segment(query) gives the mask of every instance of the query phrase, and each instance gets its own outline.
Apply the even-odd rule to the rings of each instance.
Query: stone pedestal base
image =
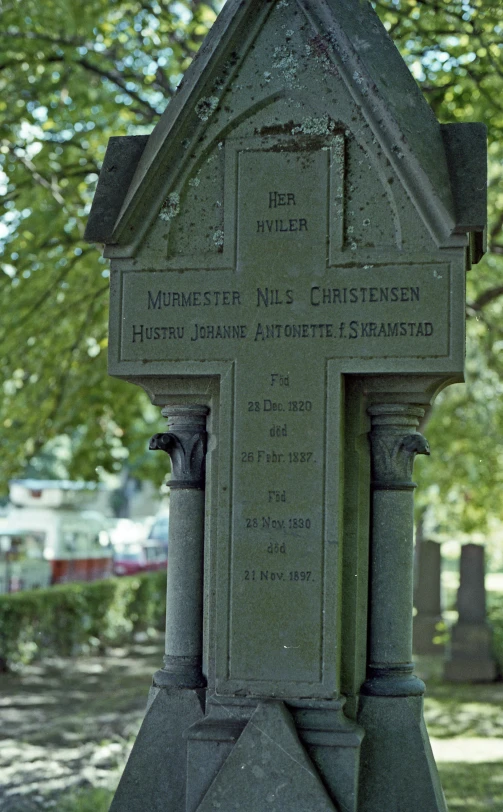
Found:
[[[221,812],[271,812],[272,808],[287,812],[358,812],[359,761],[363,730],[343,715],[343,701],[297,701],[286,703],[276,700],[260,700],[207,697],[206,716],[203,710],[204,691],[176,688],[152,688],[148,709],[109,812],[211,812],[217,808]]]
[[[431,615],[417,614],[413,620],[413,652],[420,655],[443,655],[445,650],[445,645],[442,643],[435,643],[434,640],[439,637],[440,631],[438,625],[443,622],[441,615]]]
[[[359,757],[363,731],[343,715],[341,701],[325,702],[310,701],[285,703],[274,700],[256,701],[227,698],[217,702],[210,698],[205,719],[195,724],[188,732],[187,812],[205,812],[218,806],[219,812],[234,812],[238,808],[246,812],[269,812],[275,802],[277,810],[303,810],[357,812]]]
[[[187,728],[204,717],[200,691],[177,688],[153,688],[150,695],[148,709],[111,806],[109,812],[180,812],[185,809],[186,781],[186,748],[183,735]]]
[[[366,730],[361,750],[360,781],[358,812],[431,812],[447,812],[446,806],[423,717],[423,701],[421,696],[405,697],[361,696],[358,723]]]
[[[452,630],[450,656],[444,667],[444,679],[451,681],[491,682],[496,678],[497,674],[496,664],[491,655],[491,635],[489,627],[484,623],[469,623],[461,621],[457,623]]]

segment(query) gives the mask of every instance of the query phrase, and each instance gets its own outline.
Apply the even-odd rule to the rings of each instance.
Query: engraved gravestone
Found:
[[[412,675],[412,466],[416,455],[430,452],[417,426],[439,389],[462,378],[464,351],[464,275],[468,263],[480,259],[485,219],[485,131],[478,125],[439,126],[370,5],[359,0],[229,0],[151,137],[110,139],[88,226],[87,239],[103,243],[111,264],[109,372],[143,387],[168,419],[168,430],[152,438],[151,447],[169,453],[173,467],[165,665],[154,675],[148,710],[111,810],[222,810],[333,810],[366,812],[445,809],[422,718],[422,682]]]

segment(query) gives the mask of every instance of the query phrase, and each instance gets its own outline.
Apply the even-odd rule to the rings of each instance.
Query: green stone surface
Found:
[[[268,703],[259,705],[239,739],[199,806],[196,812],[237,812],[285,812],[290,809],[315,810],[319,812],[337,812],[337,808],[329,797],[318,773],[300,742],[291,717],[282,703]]]
[[[196,691],[169,689],[153,689],[149,707],[110,808],[110,812],[179,812],[185,807],[185,783],[187,764],[185,749],[180,743],[187,727],[203,718],[201,700]]]
[[[442,379],[460,375],[463,367],[465,237],[437,233],[436,227],[448,228],[449,214],[432,225],[423,187],[412,182],[418,155],[412,147],[398,157],[389,139],[390,120],[404,124],[402,101],[392,104],[380,126],[370,125],[369,97],[355,98],[362,87],[365,60],[368,79],[375,74],[377,53],[361,52],[361,77],[348,76],[344,37],[327,42],[324,23],[301,3],[277,2],[233,11],[242,26],[239,49],[232,58],[231,28],[216,25],[206,55],[212,64],[200,75],[195,64],[181,92],[160,123],[142,155],[121,220],[125,223],[142,187],[132,194],[140,175],[152,189],[129,222],[133,233],[141,221],[144,237],[133,246],[125,236],[106,250],[112,258],[110,372],[144,384],[158,404],[178,402],[198,390],[207,393],[209,380],[221,382],[209,401],[215,441],[208,454],[206,551],[208,588],[206,659],[211,681],[222,694],[332,697],[340,682],[341,623],[362,624],[343,610],[341,557],[352,533],[348,522],[341,537],[344,432],[350,428],[342,413],[344,375],[430,374]],[[437,123],[429,116],[420,125],[430,131],[431,150],[443,143]],[[354,688],[361,673],[345,663],[346,677]],[[160,203],[153,192],[161,177],[165,178]],[[396,86],[411,79],[399,62],[401,74]],[[445,154],[438,157],[439,171],[445,171]],[[383,54],[390,42],[383,33]]]

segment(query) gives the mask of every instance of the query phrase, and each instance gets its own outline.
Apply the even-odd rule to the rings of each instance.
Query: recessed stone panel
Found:
[[[124,361],[191,360],[227,360],[249,352],[270,354],[271,348],[301,354],[307,359],[313,354],[331,358],[441,358],[449,355],[450,318],[449,313],[450,267],[446,264],[391,266],[327,271],[322,261],[314,267],[302,259],[304,249],[295,241],[300,259],[294,272],[290,260],[291,247],[285,247],[283,270],[276,267],[273,274],[266,253],[260,253],[260,240],[289,240],[289,234],[265,234],[252,232],[251,247],[242,248],[243,266],[240,272],[213,271],[209,276],[203,272],[165,273],[159,272],[129,272],[122,275],[122,292],[120,358]],[[263,196],[267,203],[268,186]]]
[[[328,227],[330,204],[330,149],[281,151],[279,146],[275,151],[241,151],[238,155],[238,220],[237,267],[241,270],[251,267],[260,267],[272,273],[277,269],[287,267],[291,277],[299,273],[312,261],[322,267],[326,262],[328,246]]]

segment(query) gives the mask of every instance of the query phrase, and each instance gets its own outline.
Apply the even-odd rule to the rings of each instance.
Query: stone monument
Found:
[[[229,0],[150,137],[114,138],[109,142],[87,230],[88,240],[103,243],[111,264],[109,373],[143,387],[168,420],[168,429],[152,438],[151,446],[171,455],[172,482],[166,651],[163,667],[154,675],[148,710],[112,805],[113,812],[237,812],[323,812],[429,812],[446,809],[422,716],[423,683],[412,675],[413,461],[430,451],[417,426],[439,390],[464,376],[464,271],[483,254],[486,173],[485,130],[481,125],[439,125],[370,4],[359,0]]]
[[[434,655],[443,655],[445,646],[440,642],[436,642],[440,635],[442,620],[441,595],[441,544],[431,540],[416,540],[415,557],[416,583],[414,591],[414,604],[416,611],[413,621],[413,650],[415,654]]]
[[[449,656],[445,664],[444,673],[445,680],[454,681],[491,682],[497,677],[496,664],[491,652],[491,632],[486,620],[486,610],[484,546],[472,543],[461,546],[460,571],[460,581],[457,597],[458,620],[451,630],[451,636]]]

